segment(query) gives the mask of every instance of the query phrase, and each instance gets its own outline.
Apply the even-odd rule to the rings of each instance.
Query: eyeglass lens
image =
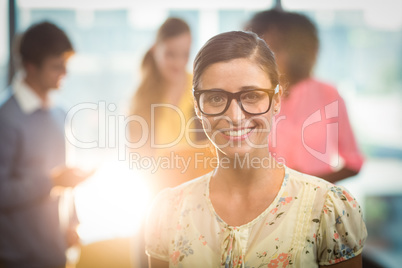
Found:
[[[270,105],[270,98],[268,93],[264,91],[255,90],[253,91],[249,91],[243,92],[240,96],[240,100],[243,110],[248,113],[253,114],[258,114],[267,112]],[[229,93],[222,91],[218,92],[214,91],[209,92],[203,92],[200,96],[200,107],[203,112],[210,115],[219,114],[223,112],[228,104],[229,97]]]

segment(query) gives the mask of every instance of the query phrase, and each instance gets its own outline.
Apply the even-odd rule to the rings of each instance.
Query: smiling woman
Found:
[[[205,69],[200,79],[199,85],[203,90],[195,90],[194,94],[197,100],[197,104],[198,116],[203,119],[204,129],[206,129],[205,124],[211,127],[205,132],[214,145],[219,148],[218,153],[230,157],[234,158],[235,155],[228,156],[230,150],[237,155],[243,150],[248,153],[258,145],[259,156],[267,156],[267,141],[273,113],[279,109],[280,101],[278,98],[282,92],[278,89],[276,93],[266,72],[261,68],[251,59],[240,58],[234,59],[229,62],[218,62],[211,65]],[[229,77],[232,79],[222,79],[222,77]],[[215,95],[219,93],[222,97]],[[265,91],[263,88],[269,88]],[[235,147],[231,146],[236,143]]]
[[[367,235],[359,205],[346,189],[331,184],[321,179],[300,173],[277,163],[270,154],[267,142],[274,115],[280,110],[282,90],[278,80],[278,73],[273,53],[264,42],[253,33],[243,32],[228,32],[213,37],[202,47],[195,60],[193,81],[196,113],[202,123],[205,133],[216,149],[219,162],[214,171],[175,188],[162,191],[155,200],[146,224],[146,248],[151,267],[286,267],[318,267],[329,265],[336,267],[359,267],[361,260],[360,254]]]

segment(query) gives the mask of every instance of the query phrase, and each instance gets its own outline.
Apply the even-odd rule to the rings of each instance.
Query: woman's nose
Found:
[[[236,124],[238,123],[245,118],[245,115],[239,104],[236,99],[232,99],[227,111],[226,112],[225,114],[231,119],[234,124]]]

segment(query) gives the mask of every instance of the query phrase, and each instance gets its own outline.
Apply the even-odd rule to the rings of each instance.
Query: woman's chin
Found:
[[[252,155],[252,150],[249,149],[251,148],[226,147],[224,148],[218,148],[219,153],[220,151],[220,156],[224,158],[235,159],[243,159]]]

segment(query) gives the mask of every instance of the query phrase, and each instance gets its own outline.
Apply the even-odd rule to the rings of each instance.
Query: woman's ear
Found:
[[[279,113],[280,112],[281,104],[281,100],[283,93],[283,88],[280,84],[279,86],[279,91],[274,95],[273,100],[273,105],[274,103],[273,110],[273,114],[275,115]]]

